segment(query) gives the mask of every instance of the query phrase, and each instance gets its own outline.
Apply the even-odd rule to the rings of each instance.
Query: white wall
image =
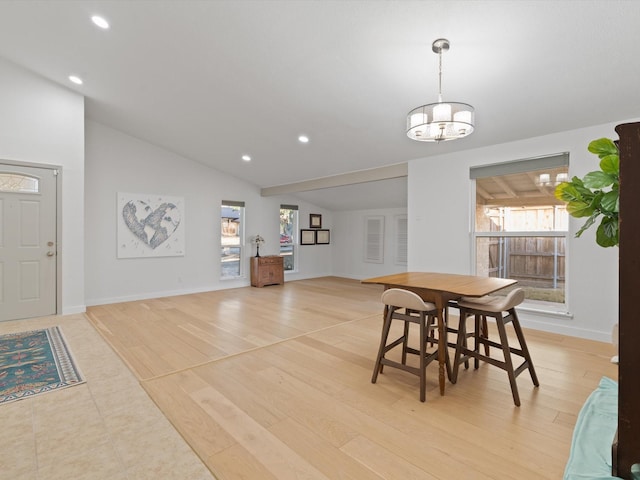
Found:
[[[335,232],[334,213],[303,201],[302,201],[294,195],[276,197],[278,209],[280,204],[293,204],[299,206],[298,235],[300,229],[310,229],[310,213],[322,215],[322,229],[330,229],[330,244],[326,245],[300,245],[297,247],[298,263],[298,272],[287,273],[285,280],[294,280],[332,275],[332,260],[335,249]]]
[[[409,201],[408,208],[409,230],[409,269],[467,274],[472,272],[470,236],[471,207],[472,203],[469,176],[469,167],[565,152],[570,152],[569,175],[581,177],[587,172],[598,168],[598,157],[586,151],[590,141],[602,137],[617,139],[614,127],[623,121],[566,132],[413,161],[409,165]],[[532,314],[522,314],[523,325],[534,328],[603,341],[610,341],[612,327],[618,316],[618,247],[605,249],[595,244],[595,227],[577,239],[573,236],[585,220],[570,218],[570,236],[567,248],[567,301],[570,317]]]
[[[61,193],[62,230],[58,250],[61,260],[61,298],[60,313],[67,314],[85,311],[84,294],[84,131],[84,97],[80,95],[31,73],[4,59],[0,59],[0,160],[62,166]]]
[[[261,247],[261,255],[277,254],[279,246],[279,208],[281,203],[299,204],[300,226],[307,229],[308,213],[323,213],[323,227],[331,228],[331,214],[315,207],[298,201],[293,197],[261,197],[258,187],[93,121],[86,121],[86,304],[92,305],[236,287],[249,285],[248,262],[244,278],[235,280],[220,280],[220,206],[222,200],[245,201],[246,240],[259,233],[268,242]],[[118,259],[116,249],[116,192],[152,194],[185,197],[185,256],[175,257]],[[299,248],[299,272],[287,274],[286,281],[330,274],[331,251],[329,247],[317,246]],[[245,258],[255,254],[255,247],[247,242]]]
[[[364,210],[352,211],[342,211],[333,213],[335,228],[332,239],[333,247],[333,275],[343,277],[361,279],[407,271],[407,265],[398,265],[395,260],[396,241],[395,234],[395,216],[407,214],[407,209],[403,208],[389,209]],[[384,262],[380,264],[364,262],[365,228],[365,218],[371,215],[379,215],[384,216],[385,227],[384,232]]]
[[[570,152],[570,174],[580,176],[597,167],[598,159],[585,150],[590,140],[604,136],[615,138],[614,126],[619,122],[415,161],[409,163],[409,267],[395,265],[393,258],[392,218],[404,209],[344,212],[329,212],[298,200],[295,196],[261,198],[257,187],[101,125],[87,121],[85,166],[84,100],[81,95],[35,75],[0,58],[0,160],[62,166],[62,226],[60,250],[62,270],[61,309],[64,314],[84,311],[85,305],[248,285],[248,278],[232,282],[219,280],[218,242],[219,236],[218,209],[222,199],[246,201],[246,238],[260,232],[267,240],[261,252],[271,254],[278,252],[278,209],[281,202],[300,205],[300,228],[308,228],[308,213],[322,213],[323,227],[331,229],[331,246],[299,246],[299,272],[287,274],[287,280],[329,275],[362,278],[408,270],[428,270],[461,273],[471,273],[469,167],[566,151]],[[607,341],[618,311],[617,249],[602,249],[595,244],[593,229],[578,239],[572,237],[583,221],[571,218],[567,270],[567,300],[572,318],[522,315],[526,326]],[[120,191],[185,196],[186,216],[186,253],[185,257],[117,260],[116,255],[116,193]],[[362,262],[365,215],[386,215],[385,264],[370,264]],[[246,256],[255,254],[253,248],[247,249]]]

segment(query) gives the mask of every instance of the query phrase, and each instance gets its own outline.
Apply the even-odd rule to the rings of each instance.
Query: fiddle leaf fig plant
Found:
[[[583,232],[595,224],[601,216],[600,222],[596,232],[596,243],[603,247],[619,246],[619,151],[617,145],[607,137],[591,141],[587,149],[600,157],[600,170],[587,173],[582,179],[574,176],[569,182],[564,182],[558,185],[555,190],[555,197],[567,203],[567,210],[570,215],[577,218],[587,217],[586,221],[574,236],[580,237]]]

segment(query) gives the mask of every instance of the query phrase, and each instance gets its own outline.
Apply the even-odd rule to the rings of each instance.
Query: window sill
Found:
[[[546,307],[537,305],[527,304],[526,302],[517,307],[518,311],[526,312],[526,313],[548,317],[551,317],[561,319],[573,319],[573,313],[566,310],[566,306],[560,306],[556,307],[550,306]]]

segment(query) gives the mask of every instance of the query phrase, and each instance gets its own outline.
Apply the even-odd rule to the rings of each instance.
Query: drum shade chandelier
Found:
[[[436,39],[432,45],[432,50],[439,56],[439,85],[438,102],[424,105],[411,110],[407,116],[407,134],[409,138],[419,141],[434,142],[446,141],[466,137],[474,131],[474,109],[470,104],[455,102],[442,102],[442,53],[450,49],[450,42],[446,39]]]

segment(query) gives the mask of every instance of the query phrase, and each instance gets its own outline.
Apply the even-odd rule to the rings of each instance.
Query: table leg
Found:
[[[437,309],[438,333],[438,353],[439,375],[439,380],[440,394],[444,396],[445,388],[445,370],[446,360],[447,338],[447,332],[444,315],[444,300],[440,294],[435,298],[435,302]]]

